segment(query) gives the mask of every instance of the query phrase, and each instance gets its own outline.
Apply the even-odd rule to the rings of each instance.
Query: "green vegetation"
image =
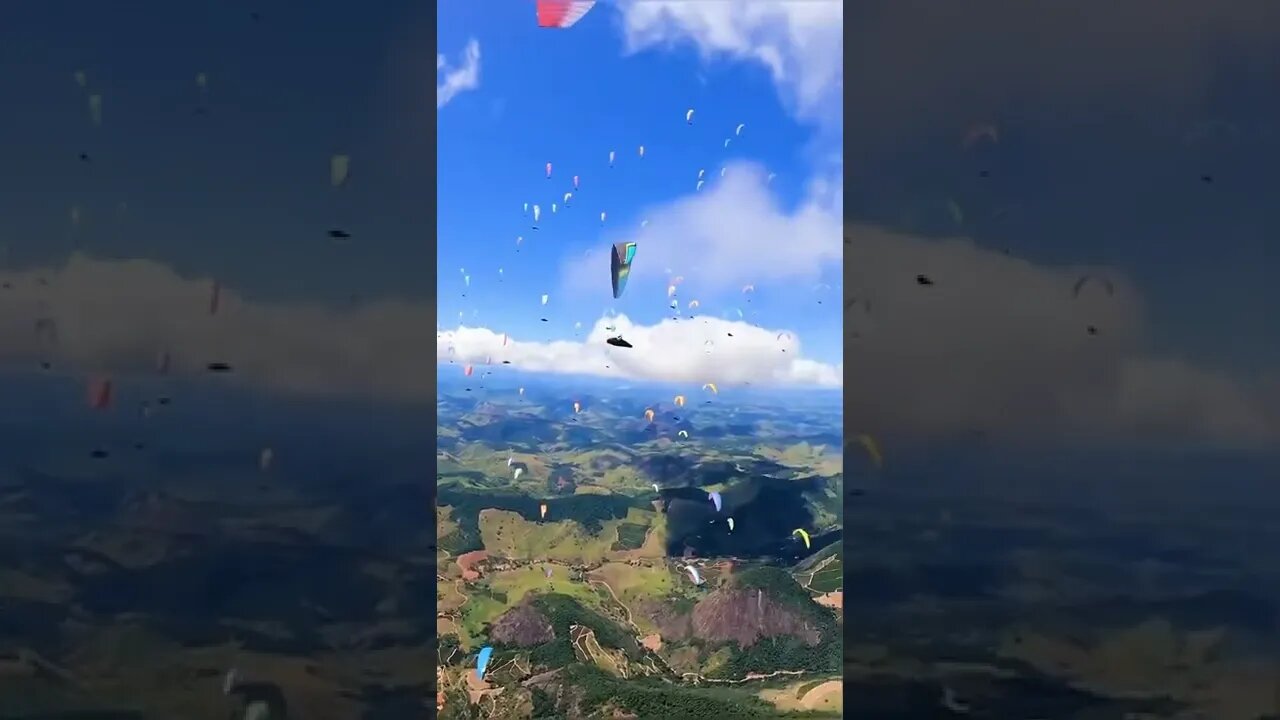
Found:
[[[548,594],[537,596],[534,600],[534,605],[548,617],[557,634],[567,634],[570,624],[582,625],[594,631],[597,639],[602,646],[629,649],[634,649],[635,645],[633,638],[619,628],[612,622],[580,604],[575,598],[561,594]]]
[[[617,540],[612,547],[613,550],[635,550],[642,547],[648,530],[647,526],[629,523],[620,523],[617,527]]]

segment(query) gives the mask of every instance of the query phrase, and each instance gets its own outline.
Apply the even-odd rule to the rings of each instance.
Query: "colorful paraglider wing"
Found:
[[[636,248],[636,242],[623,242],[614,244],[611,260],[611,275],[613,298],[619,298],[625,289],[626,284],[630,271]]]
[[[595,4],[595,0],[538,0],[536,8],[538,25],[543,28],[567,28],[572,26],[584,16]]]
[[[485,647],[481,649],[477,658],[476,673],[478,679],[483,679],[484,673],[486,669],[493,651],[491,647]]]

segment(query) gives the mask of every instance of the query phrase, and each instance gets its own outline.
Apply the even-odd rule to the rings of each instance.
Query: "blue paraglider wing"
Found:
[[[476,666],[476,674],[479,679],[483,679],[492,651],[491,647],[485,646],[479,653]]]

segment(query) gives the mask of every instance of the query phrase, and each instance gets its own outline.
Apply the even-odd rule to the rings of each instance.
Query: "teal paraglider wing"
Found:
[[[613,297],[618,299],[624,291],[636,250],[636,242],[622,242],[614,244],[611,256],[611,278]]]

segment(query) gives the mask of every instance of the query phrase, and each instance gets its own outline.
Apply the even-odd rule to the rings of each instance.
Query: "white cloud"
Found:
[[[687,0],[632,0],[622,5],[626,45],[631,52],[692,42],[704,59],[726,57],[758,63],[768,69],[782,98],[799,117],[838,126],[842,118],[843,36],[843,4],[840,0],[708,0],[694,3]]]
[[[744,323],[699,316],[683,320],[665,320],[653,326],[636,325],[622,315],[598,320],[584,341],[529,342],[509,338],[504,346],[504,335],[485,328],[463,327],[437,333],[437,361],[444,363],[480,365],[490,359],[496,367],[506,360],[517,369],[534,372],[578,374],[625,378],[697,383],[776,385],[841,386],[843,368],[804,359],[798,339],[793,335]],[[619,348],[608,345],[605,339],[621,334],[634,348]]]
[[[464,48],[461,66],[454,67],[448,62],[443,54],[437,54],[437,109],[442,108],[454,98],[461,93],[478,88],[480,83],[480,43],[472,37]]]
[[[824,269],[832,269],[842,256],[838,187],[822,182],[813,183],[809,197],[791,212],[779,207],[768,186],[767,172],[756,164],[740,163],[727,166],[724,179],[714,174],[703,190],[660,207],[647,209],[641,214],[649,220],[646,226],[610,240],[638,242],[637,260],[632,270],[633,282],[664,275],[667,268],[684,277],[686,284],[704,296],[729,289],[735,292],[743,285],[774,281],[814,281]],[[580,257],[569,260],[565,270],[569,288],[596,288],[600,282],[599,261],[593,257]]]
[[[851,370],[845,393],[847,426],[876,430],[948,434],[979,429],[994,435],[1113,438],[1125,442],[1137,437],[1182,439],[1228,445],[1262,445],[1280,443],[1280,385],[1260,379],[1234,378],[1181,359],[1152,353],[1145,336],[1145,309],[1139,291],[1115,270],[1040,266],[973,245],[969,240],[930,241],[867,226],[848,229],[846,294],[870,300],[869,313],[860,303],[846,309],[846,326],[861,336],[847,339],[844,357]],[[1090,272],[1109,277],[1115,286],[1114,297],[1088,287],[1073,299],[1072,286],[1079,276]],[[928,288],[915,283],[919,273],[936,281]]]
[[[224,285],[217,315],[208,314],[211,280],[182,277],[166,266],[148,260],[104,261],[77,255],[59,268],[0,273],[8,288],[0,291],[0,362],[34,370],[39,359],[50,359],[54,372],[151,373],[158,353],[169,352],[175,373],[200,373],[210,361],[228,362],[235,370],[226,380],[308,395],[361,396],[426,402],[435,392],[435,379],[430,369],[431,339],[423,329],[430,326],[436,309],[430,305],[389,301],[377,302],[343,310],[313,304],[251,302]],[[38,317],[52,317],[58,324],[58,344],[52,349],[43,345],[34,327]]]

